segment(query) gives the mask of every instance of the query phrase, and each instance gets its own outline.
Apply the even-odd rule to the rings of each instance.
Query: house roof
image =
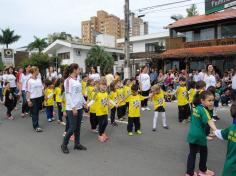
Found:
[[[201,47],[195,48],[185,48],[168,50],[159,55],[161,56],[160,57],[164,59],[173,58],[193,58],[208,57],[225,56],[229,56],[236,55],[236,45],[222,45],[220,46]]]
[[[221,12],[219,12],[207,15],[202,15],[190,17],[184,18],[177,21],[173,23],[168,25],[167,27],[171,29],[171,28],[175,28],[184,26],[188,26],[196,24],[200,24],[210,22],[223,20],[227,19],[236,18],[236,9],[228,9]]]

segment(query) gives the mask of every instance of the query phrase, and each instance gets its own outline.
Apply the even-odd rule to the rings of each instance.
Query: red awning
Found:
[[[230,56],[235,55],[236,57],[236,45],[222,45],[220,46],[201,47],[193,48],[188,48],[176,49],[168,50],[159,55],[161,56],[160,57],[164,59],[169,58],[194,58],[207,57],[226,56]]]

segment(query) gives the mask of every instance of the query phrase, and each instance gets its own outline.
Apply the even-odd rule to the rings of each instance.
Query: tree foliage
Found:
[[[34,37],[34,41],[32,42],[28,45],[28,49],[31,51],[35,49],[37,49],[40,54],[43,50],[44,49],[48,46],[48,43],[46,42],[46,38],[42,38],[42,39],[35,36]]]
[[[104,75],[108,72],[112,71],[114,63],[114,58],[109,53],[105,52],[103,48],[97,45],[94,45],[89,52],[85,61],[86,66],[87,70],[91,67],[93,66],[94,67],[100,66],[101,74]]]
[[[59,39],[60,40],[65,40],[72,41],[73,39],[72,35],[65,32],[59,32],[61,33],[57,33],[49,34],[48,37],[48,43],[50,44]]]
[[[196,4],[192,4],[191,7],[186,9],[187,15],[188,17],[195,16],[199,15]]]
[[[14,35],[14,30],[9,29],[11,28],[6,28],[4,31],[3,29],[1,30],[2,34],[0,36],[0,44],[5,45],[6,45],[6,48],[8,48],[8,45],[18,41],[20,38],[20,36],[18,35]]]

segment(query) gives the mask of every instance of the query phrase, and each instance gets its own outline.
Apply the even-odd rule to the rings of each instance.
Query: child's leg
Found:
[[[156,129],[158,117],[158,111],[154,111],[153,124],[153,129]]]
[[[207,166],[206,165],[207,161],[208,151],[207,146],[199,146],[200,154],[199,169],[200,171],[205,172],[207,171]]]
[[[165,112],[161,112],[162,120],[163,127],[167,127],[168,125],[167,126],[166,113]]]
[[[130,118],[129,116],[128,121],[127,130],[128,132],[132,132],[133,130],[133,118]]]
[[[102,116],[98,117],[99,119],[99,136],[102,136],[104,134],[108,121],[107,120],[107,116]]]
[[[141,125],[140,122],[140,117],[135,117],[137,118],[134,118],[135,131],[136,133],[139,129],[140,130]]]
[[[110,119],[111,119],[111,123],[114,123],[115,122],[115,118],[116,108],[114,106],[111,110]]]
[[[11,117],[11,113],[12,109],[8,104],[7,109],[7,113],[6,113],[8,117]]]
[[[62,118],[63,115],[62,110],[62,104],[58,102],[57,101],[58,113],[58,119],[61,123],[63,121]]]
[[[94,130],[96,129],[96,120],[95,117],[96,119],[96,114],[94,113],[90,113],[90,119],[91,129]]]
[[[188,175],[193,176],[195,167],[196,155],[197,154],[199,149],[198,145],[194,144],[189,144],[190,150],[190,152],[188,156],[187,165],[187,174],[190,174]]]
[[[182,115],[183,117],[182,110],[182,106],[178,106],[178,118],[179,122],[182,122],[183,120]]]
[[[122,116],[123,118],[126,114],[126,106],[125,104],[122,108]]]
[[[117,115],[118,119],[122,118],[122,106],[121,106],[117,108]]]
[[[51,117],[50,106],[46,106],[45,110],[46,114],[48,120],[52,118]]]

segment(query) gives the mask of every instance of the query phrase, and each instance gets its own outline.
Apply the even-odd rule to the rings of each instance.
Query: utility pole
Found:
[[[124,73],[124,77],[125,79],[130,78],[131,74],[130,69],[130,44],[129,46],[130,41],[130,37],[129,33],[130,29],[130,23],[129,19],[130,17],[129,13],[130,15],[129,6],[129,0],[125,0],[124,12],[125,18],[125,38],[124,36],[125,42],[125,50],[124,48],[125,56],[125,60]]]

